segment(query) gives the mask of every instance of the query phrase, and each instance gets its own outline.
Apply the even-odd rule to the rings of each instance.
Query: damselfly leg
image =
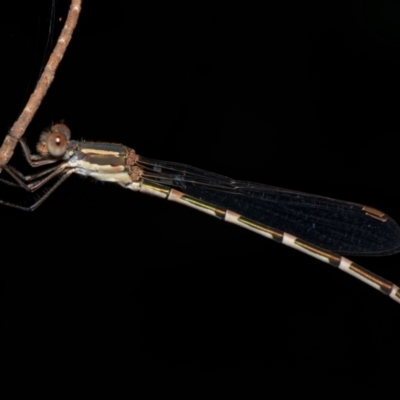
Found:
[[[74,169],[68,169],[68,163],[63,161],[61,157],[65,152],[69,137],[69,130],[64,124],[57,124],[52,126],[50,130],[46,131],[42,134],[39,142],[37,148],[40,154],[32,154],[28,146],[24,140],[19,141],[23,150],[25,158],[31,167],[36,168],[51,164],[58,163],[56,165],[31,175],[24,175],[14,167],[5,165],[4,170],[13,178],[15,182],[11,182],[0,177],[0,181],[10,186],[18,187],[22,188],[31,193],[41,188],[55,177],[60,177],[35,203],[30,206],[23,206],[10,202],[0,200],[0,204],[27,211],[32,211],[38,207],[60,184],[64,182]]]

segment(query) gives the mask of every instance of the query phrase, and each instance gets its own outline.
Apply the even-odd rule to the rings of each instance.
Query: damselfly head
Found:
[[[37,145],[37,151],[42,155],[48,157],[60,158],[65,155],[71,135],[70,129],[64,124],[60,123],[54,125],[49,129],[43,132],[40,137],[39,141]]]

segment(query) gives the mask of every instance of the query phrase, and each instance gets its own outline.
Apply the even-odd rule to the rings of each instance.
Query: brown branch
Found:
[[[0,149],[0,172],[9,161],[19,140],[23,135],[29,124],[33,118],[50,86],[54,78],[56,70],[63,57],[77,23],[81,8],[81,4],[82,0],[71,0],[71,4],[67,18],[56,45],[38,82],[36,87],[29,99],[23,111],[12,127],[5,139]]]

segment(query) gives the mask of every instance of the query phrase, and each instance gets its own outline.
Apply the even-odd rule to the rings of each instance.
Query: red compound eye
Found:
[[[60,157],[64,155],[66,151],[68,143],[68,139],[67,138],[64,134],[57,132],[53,132],[48,136],[47,141],[47,148],[50,155],[54,157]]]

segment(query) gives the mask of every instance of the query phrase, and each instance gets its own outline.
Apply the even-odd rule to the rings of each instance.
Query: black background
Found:
[[[50,365],[74,365],[74,370],[116,371],[131,377],[131,369],[138,364],[145,376],[167,376],[170,383],[220,381],[228,388],[260,383],[285,391],[295,385],[310,391],[317,381],[333,390],[359,390],[368,381],[368,391],[389,395],[397,373],[390,363],[399,356],[399,305],[362,283],[311,258],[246,231],[181,206],[74,175],[33,214],[0,207],[1,254],[0,283],[2,344],[32,369],[39,359]],[[400,7],[395,1],[360,1],[280,2],[262,6],[215,2],[105,2],[85,1],[75,35],[48,94],[25,136],[33,149],[42,129],[62,119],[70,126],[74,139],[123,143],[145,156],[185,163],[229,176],[371,205],[400,220],[398,169],[400,38]],[[28,99],[42,65],[50,23],[51,1],[15,1],[2,11],[1,35],[2,107],[0,127],[4,137]],[[400,284],[400,255],[383,258],[358,258],[354,261]],[[35,196],[1,185],[1,198],[31,204]],[[55,42],[70,3],[56,0],[53,38]],[[11,162],[25,170],[20,148]]]

